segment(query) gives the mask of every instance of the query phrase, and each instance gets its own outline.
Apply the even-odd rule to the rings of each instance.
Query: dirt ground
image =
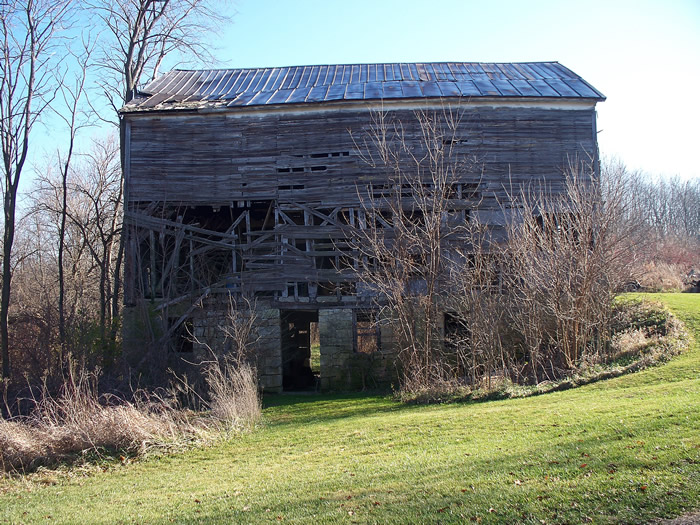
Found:
[[[696,525],[700,524],[700,511],[685,515],[674,519],[663,520],[656,522],[659,525]]]

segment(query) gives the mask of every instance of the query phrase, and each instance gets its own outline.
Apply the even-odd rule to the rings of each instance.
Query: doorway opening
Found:
[[[288,391],[316,390],[320,380],[320,350],[318,324],[318,311],[282,310],[281,315],[281,327],[283,390]]]

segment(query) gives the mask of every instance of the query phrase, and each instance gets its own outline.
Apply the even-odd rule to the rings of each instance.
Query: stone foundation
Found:
[[[348,391],[388,387],[396,382],[397,373],[394,334],[391,324],[385,320],[379,320],[380,341],[378,350],[370,354],[356,352],[356,329],[355,314],[353,308],[318,308],[318,329],[320,344],[320,380],[317,387],[323,391]],[[193,312],[189,321],[194,341],[190,353],[178,354],[173,350],[175,343],[169,344],[169,359],[179,357],[189,362],[195,363],[211,359],[213,353],[220,356],[232,351],[232,346],[224,328],[232,322],[228,312],[228,300],[210,297],[202,308]],[[278,393],[283,391],[282,332],[280,309],[258,304],[255,332],[256,345],[254,363],[258,370],[260,385],[264,392]],[[147,344],[147,334],[155,328],[162,332],[162,323],[152,307],[153,327],[146,327],[144,313],[137,314],[137,308],[125,309],[123,337],[125,348],[134,349]]]
[[[322,390],[339,390],[352,388],[352,375],[349,370],[354,351],[353,338],[353,313],[351,309],[321,309],[319,313],[319,323],[321,366],[321,381],[320,386]]]
[[[390,324],[381,320],[379,329],[380,335],[379,347],[377,351],[370,354],[356,352],[355,320],[353,309],[323,309],[319,311],[319,322],[321,349],[321,389],[325,391],[340,390],[357,390],[389,387],[396,379],[395,348],[393,330]]]
[[[256,321],[252,337],[255,341],[253,364],[257,367],[261,390],[265,392],[282,392],[282,366],[280,313],[279,309],[262,307],[256,311]],[[228,305],[210,304],[193,315],[194,332],[196,341],[194,350],[198,359],[204,360],[213,352],[220,356],[231,351],[231,342],[227,340],[225,328],[231,321],[228,311]]]

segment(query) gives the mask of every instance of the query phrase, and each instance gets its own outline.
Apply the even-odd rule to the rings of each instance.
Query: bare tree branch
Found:
[[[209,64],[214,62],[209,38],[231,18],[231,13],[226,11],[228,3],[209,0],[94,0],[87,3],[104,30],[96,64],[105,72],[100,84],[104,94],[115,111],[132,99],[136,91],[145,80],[150,80],[156,77],[165,58],[174,56]]]

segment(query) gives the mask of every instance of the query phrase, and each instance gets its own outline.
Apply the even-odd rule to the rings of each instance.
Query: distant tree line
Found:
[[[662,281],[654,282],[654,276],[659,277],[661,272],[667,274],[666,282],[669,286],[675,281],[675,288],[681,288],[689,282],[681,283],[691,269],[700,274],[700,179],[682,179],[678,177],[667,179],[634,174],[625,188],[629,194],[634,206],[631,211],[643,223],[639,233],[645,238],[640,244],[637,255],[639,262],[636,275],[642,282],[646,282],[652,287],[662,287]]]

